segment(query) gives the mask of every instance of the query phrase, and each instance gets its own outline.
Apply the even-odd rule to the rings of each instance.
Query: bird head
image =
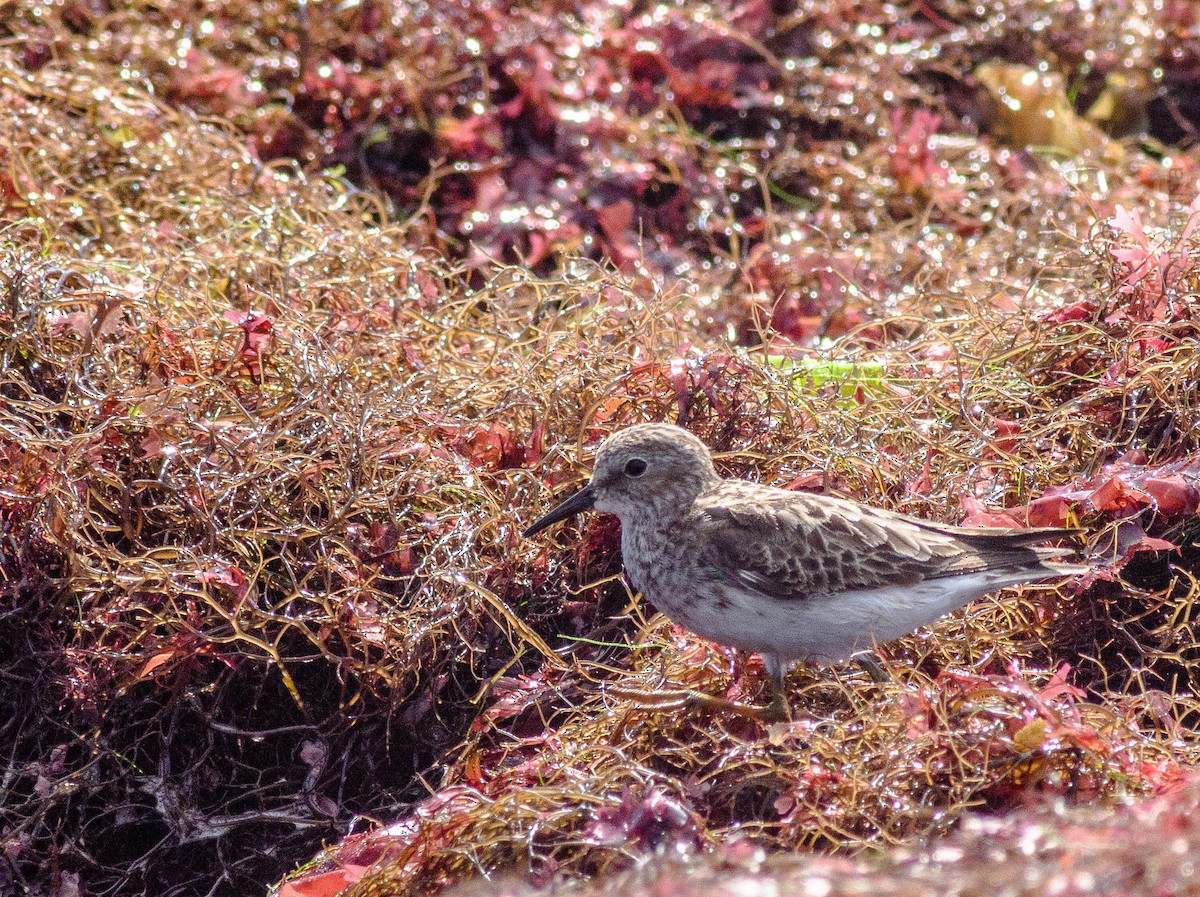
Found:
[[[696,497],[719,482],[707,446],[683,428],[668,424],[656,423],[636,425],[619,431],[606,439],[598,449],[590,481],[584,488],[560,504],[526,530],[524,536],[534,536],[554,523],[584,511],[594,510],[616,514],[625,524],[639,515],[652,515],[659,520],[688,509]]]

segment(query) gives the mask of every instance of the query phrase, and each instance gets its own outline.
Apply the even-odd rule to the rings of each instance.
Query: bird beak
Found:
[[[593,508],[596,500],[594,488],[589,484],[569,498],[564,501],[525,530],[523,536],[532,537],[557,522]]]

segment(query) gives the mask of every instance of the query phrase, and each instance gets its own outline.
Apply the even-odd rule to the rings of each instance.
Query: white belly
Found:
[[[778,600],[748,591],[724,590],[725,608],[715,601],[675,600],[663,595],[654,603],[676,622],[713,641],[751,651],[771,654],[786,663],[799,660],[842,661],[858,652],[903,636],[1004,585],[993,573],[956,576],[926,581],[912,586],[859,590],[810,599]]]

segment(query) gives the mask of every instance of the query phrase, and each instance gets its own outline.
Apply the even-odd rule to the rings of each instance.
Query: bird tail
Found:
[[[1071,545],[1047,546],[1038,543],[1082,535],[1084,530],[1077,528],[1040,528],[1009,530],[986,528],[958,528],[954,529],[954,535],[968,545],[989,570],[1010,570],[1015,574],[1023,573],[1030,579],[1036,579],[1039,573],[1046,577],[1083,575],[1093,568],[1088,565],[1062,559],[1075,554]]]
[[[941,531],[950,533],[982,549],[992,548],[996,549],[1021,547],[1043,543],[1054,540],[1064,539],[1083,535],[1086,531],[1081,528],[1038,527],[1023,529],[1008,529],[985,527],[937,526]]]
[[[1037,556],[1039,567],[1047,571],[1047,576],[1072,576],[1081,575],[1089,572],[1094,568],[1090,565],[1060,560],[1071,550],[1066,547],[1035,547],[1030,550]]]

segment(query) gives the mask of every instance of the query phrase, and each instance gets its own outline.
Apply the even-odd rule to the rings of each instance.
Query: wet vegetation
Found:
[[[319,895],[570,893],[743,893],[748,878],[807,893],[1178,893],[1197,848],[1198,595],[1200,206],[1200,14],[1193,3],[616,3],[161,3],[61,0],[0,8],[0,893],[36,894]],[[599,516],[530,542],[519,531],[586,476],[588,453],[611,430],[646,419],[683,423],[713,447],[724,474],[842,495],[930,518],[979,525],[1084,525],[1093,575],[992,598],[883,650],[884,684],[851,667],[800,668],[788,679],[794,722],[770,727],[671,703],[686,688],[752,701],[767,687],[760,664],[675,627],[621,584],[616,521]]]

